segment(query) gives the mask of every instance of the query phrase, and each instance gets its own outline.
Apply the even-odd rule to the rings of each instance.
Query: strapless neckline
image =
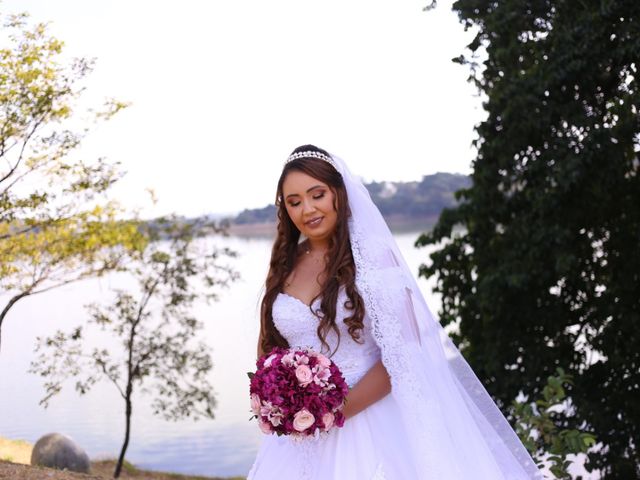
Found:
[[[272,307],[272,315],[274,326],[288,343],[291,348],[310,348],[331,357],[341,369],[347,383],[351,388],[381,356],[371,332],[370,318],[365,314],[363,319],[364,327],[361,338],[364,342],[357,342],[353,339],[348,330],[348,325],[344,323],[345,318],[352,312],[344,306],[346,298],[345,290],[341,289],[337,300],[335,322],[338,332],[332,328],[326,332],[325,343],[322,343],[317,331],[319,324],[322,320],[322,315],[319,311],[321,304],[321,296],[314,300],[310,306],[297,297],[285,292],[278,292]]]
[[[292,300],[306,307],[306,308],[310,308],[317,303],[321,301],[321,297],[317,297],[310,305],[306,303],[300,299],[292,295],[285,292],[279,292],[278,295],[280,296],[287,297]]]

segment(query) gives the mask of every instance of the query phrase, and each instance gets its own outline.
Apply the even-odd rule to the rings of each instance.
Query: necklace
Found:
[[[326,249],[311,249],[310,244],[302,246],[305,258],[307,258],[310,263],[314,265],[313,269],[320,268],[319,272],[324,271],[326,265],[323,265],[327,251]],[[291,286],[296,276],[296,270],[294,269],[291,273],[289,281],[285,279],[284,286],[287,287]],[[320,254],[316,254],[317,251]]]
[[[312,257],[318,258],[318,257],[322,258],[326,255],[327,251],[328,250],[323,250],[317,249],[319,250],[313,250],[309,247],[308,247],[303,251],[305,251],[305,255],[309,255]],[[311,255],[312,253],[317,251],[321,253],[318,255]]]

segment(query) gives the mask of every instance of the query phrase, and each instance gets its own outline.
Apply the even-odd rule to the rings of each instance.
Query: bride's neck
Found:
[[[303,249],[305,253],[310,254],[322,254],[326,253],[328,249],[329,243],[328,241],[310,241],[308,238],[303,245]]]

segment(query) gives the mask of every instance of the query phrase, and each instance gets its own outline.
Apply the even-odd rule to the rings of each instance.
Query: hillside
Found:
[[[470,179],[467,175],[441,172],[435,174],[423,176],[422,180],[410,182],[378,182],[364,183],[373,200],[387,221],[393,218],[418,218],[437,217],[444,208],[451,207],[456,204],[454,192],[470,185]],[[259,209],[246,209],[230,220],[232,224],[239,225],[262,224],[275,222],[276,216],[276,206],[272,204]]]

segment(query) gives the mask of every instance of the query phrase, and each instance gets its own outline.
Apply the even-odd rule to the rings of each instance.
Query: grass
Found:
[[[125,479],[148,480],[245,480],[245,477],[215,477],[184,475],[175,473],[144,470],[139,469],[125,459],[121,473],[120,478]],[[12,464],[30,465],[31,454],[33,446],[24,440],[9,440],[0,436],[0,478],[3,478],[2,469],[9,469]],[[115,459],[91,461],[91,477],[86,478],[112,478],[116,463]],[[55,479],[78,479],[79,475],[64,471],[56,474]],[[35,467],[26,467],[34,469],[34,476],[22,475],[18,478],[41,478],[40,469],[36,470]]]
[[[15,463],[30,464],[32,446],[29,442],[22,440],[11,440],[1,437],[0,438],[0,460],[9,461]]]

